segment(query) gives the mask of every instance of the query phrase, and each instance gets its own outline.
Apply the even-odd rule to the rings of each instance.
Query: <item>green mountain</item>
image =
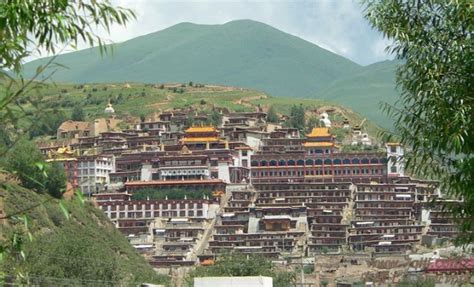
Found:
[[[384,86],[391,87],[393,79],[388,72],[386,77],[380,77],[372,66],[364,67],[302,39],[283,32],[265,24],[249,20],[239,20],[220,25],[199,25],[188,23],[182,23],[163,30],[114,45],[113,54],[101,57],[98,47],[58,56],[56,62],[69,68],[58,71],[52,78],[56,81],[77,83],[120,82],[164,83],[169,82],[194,82],[245,87],[260,90],[275,96],[298,97],[317,97],[337,101],[350,107],[374,120],[383,118],[374,106]],[[24,67],[26,78],[34,75],[37,66],[46,63],[47,58],[27,63]],[[361,91],[364,97],[342,93],[351,87],[351,82],[360,80]],[[329,94],[332,90],[339,93],[336,98]],[[365,105],[357,104],[360,100],[364,101],[369,98]],[[379,123],[386,126],[386,119]],[[349,85],[345,90],[344,85]]]
[[[309,95],[319,90],[328,82],[342,76],[347,76],[360,68],[357,64],[306,41],[261,23],[247,20],[240,20],[221,25],[199,25],[188,23],[179,24],[167,29],[114,45],[114,54],[101,59],[98,48],[94,48],[64,55],[57,58],[57,62],[70,68],[56,74],[53,78],[58,81],[73,82],[119,82],[130,81],[151,83],[172,82],[185,82],[190,81],[247,87],[262,90],[277,95]],[[37,65],[46,62],[46,58],[25,65],[26,76],[32,76]]]
[[[393,105],[400,96],[396,89],[395,76],[396,68],[401,62],[394,60],[392,61],[385,61],[366,66],[359,72],[349,76],[338,79],[329,84],[326,88],[318,92],[315,96],[318,98],[343,104],[362,114],[373,121],[384,127],[390,128],[393,121],[381,110],[381,106],[385,104]]]

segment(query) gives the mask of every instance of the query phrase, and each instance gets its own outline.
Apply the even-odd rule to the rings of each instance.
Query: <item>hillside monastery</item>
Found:
[[[373,254],[406,254],[422,242],[435,243],[458,234],[451,218],[437,207],[429,204],[432,199],[442,198],[436,182],[415,179],[405,174],[403,158],[404,148],[396,143],[385,143],[377,149],[345,153],[329,127],[317,127],[307,134],[300,134],[299,130],[277,126],[270,130],[264,112],[228,113],[223,115],[221,124],[215,127],[201,124],[186,126],[187,112],[173,111],[162,113],[157,120],[141,122],[133,129],[120,131],[115,128],[120,122],[112,117],[113,109],[110,104],[107,117],[90,123],[67,121],[58,130],[56,144],[42,145],[41,150],[48,159],[64,165],[70,183],[92,198],[116,226],[156,269],[201,264],[211,264],[217,254],[230,251],[267,256],[275,259],[322,254],[339,254],[348,250]],[[321,121],[330,123],[328,114],[324,114]],[[176,197],[169,191],[174,191],[184,196]],[[201,120],[206,120],[206,115],[200,115]],[[360,136],[360,129],[355,131]]]

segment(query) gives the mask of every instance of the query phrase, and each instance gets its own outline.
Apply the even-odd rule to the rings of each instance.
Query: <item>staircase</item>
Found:
[[[189,260],[197,260],[199,255],[202,255],[207,248],[209,241],[212,236],[217,219],[223,212],[224,208],[227,206],[229,198],[230,198],[231,194],[227,189],[226,192],[221,198],[221,201],[218,209],[215,215],[210,222],[206,224],[204,233],[200,240],[195,244],[195,246],[188,257]]]

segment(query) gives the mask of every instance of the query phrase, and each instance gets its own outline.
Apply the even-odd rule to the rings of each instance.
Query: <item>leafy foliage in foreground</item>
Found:
[[[217,258],[215,264],[210,266],[199,266],[186,275],[185,282],[186,286],[193,286],[193,281],[195,277],[227,276],[267,276],[273,278],[273,286],[278,287],[287,287],[296,281],[296,273],[291,271],[279,270],[277,268],[273,263],[263,256],[236,254],[225,254]]]
[[[472,10],[472,0],[441,1],[419,0],[414,1],[394,0],[381,0],[368,2],[366,16],[372,25],[394,42],[388,50],[405,63],[398,68],[397,81],[402,93],[398,107],[388,106],[388,112],[396,119],[395,130],[403,143],[412,150],[407,159],[407,167],[422,177],[429,177],[441,180],[443,192],[452,197],[463,199],[463,203],[445,206],[459,220],[461,234],[458,239],[458,243],[474,243],[474,135],[474,95],[473,91],[474,55],[474,43],[472,39],[472,28],[474,24]]]
[[[66,176],[63,167],[57,163],[46,163],[42,155],[35,144],[33,142],[22,139],[15,144],[7,153],[4,160],[0,160],[0,166],[2,166],[21,181],[23,187],[37,191],[35,192],[48,193],[57,198],[61,198],[66,186]]]
[[[6,240],[12,236],[21,236],[25,260],[17,260],[16,256],[7,256],[5,261],[0,264],[0,274],[9,275],[21,270],[30,283],[37,283],[43,286],[56,286],[60,285],[77,286],[136,286],[140,283],[146,282],[157,283],[167,283],[169,278],[157,274],[129,244],[124,236],[109,223],[102,211],[88,203],[82,204],[78,201],[64,201],[63,204],[68,213],[69,221],[64,215],[57,200],[45,194],[39,194],[21,187],[14,183],[3,183],[0,187],[0,196],[4,201],[5,211],[7,215],[20,213],[27,208],[41,202],[41,205],[28,211],[27,215],[29,224],[28,229],[33,235],[32,241],[29,241],[23,223],[14,217],[9,220],[7,225],[0,225],[0,240]]]

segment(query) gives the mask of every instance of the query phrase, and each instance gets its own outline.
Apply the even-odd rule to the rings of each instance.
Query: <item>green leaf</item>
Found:
[[[77,198],[79,201],[81,205],[83,205],[85,201],[85,198],[83,194],[80,189],[77,189],[75,193]]]
[[[65,206],[63,201],[61,201],[60,200],[59,205],[61,209],[61,210],[68,221],[70,219],[70,215],[68,210]]]

